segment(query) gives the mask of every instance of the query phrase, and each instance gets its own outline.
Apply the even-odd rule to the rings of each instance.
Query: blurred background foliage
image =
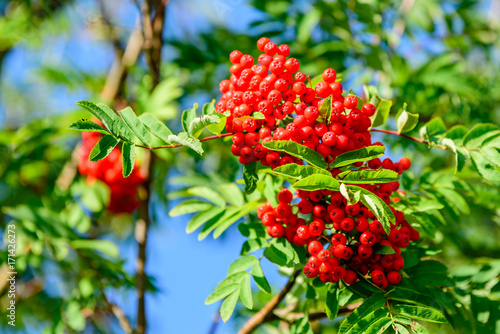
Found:
[[[160,83],[151,94],[152,81],[143,54],[128,66],[115,97],[107,101],[103,91],[114,62],[126,49],[139,22],[139,11],[135,1],[0,0],[0,226],[3,231],[9,222],[16,222],[18,287],[17,328],[10,328],[3,316],[0,321],[4,331],[60,333],[83,331],[109,333],[122,331],[113,313],[113,303],[133,301],[135,282],[132,253],[134,216],[110,216],[105,209],[110,192],[101,184],[87,185],[76,169],[77,158],[73,152],[80,136],[66,129],[72,121],[89,116],[74,107],[73,100],[84,98],[108,102],[118,109],[130,103],[138,113],[148,111],[179,131],[181,111],[196,102],[201,104],[219,98],[218,83],[228,76],[228,55],[234,48],[246,53],[255,49],[255,42],[261,35],[291,46],[293,56],[300,60],[304,72],[314,77],[328,66],[342,73],[344,87],[353,89],[363,97],[362,84],[376,85],[382,97],[394,100],[393,115],[407,101],[409,111],[419,113],[421,125],[435,116],[442,117],[448,128],[461,123],[469,128],[478,123],[500,123],[500,1],[496,0],[311,1],[171,0],[167,7]],[[472,319],[457,311],[453,322],[458,333],[483,333],[500,330],[491,323],[499,316],[500,243],[499,184],[483,181],[468,169],[453,176],[453,158],[450,154],[399,138],[385,136],[384,140],[391,149],[391,156],[409,156],[413,162],[413,176],[404,181],[405,189],[436,198],[450,207],[443,216],[445,223],[426,243],[444,250],[436,257],[447,264],[456,281],[455,291],[472,314]],[[241,178],[236,161],[229,153],[229,141],[206,142],[203,159],[190,150],[158,151],[153,177],[154,192],[150,206],[157,229],[169,224],[167,209],[181,197],[172,178],[187,175],[191,183],[209,184],[200,176],[204,175],[218,184]],[[8,301],[5,280],[6,247],[1,247],[0,304],[4,311]],[[447,198],[434,194],[444,187],[451,187],[459,197]],[[149,278],[150,291],[158,290],[157,280]],[[134,309],[126,308],[126,315],[135,323]],[[432,333],[449,332],[449,327],[432,328]],[[242,310],[232,327],[248,314]],[[336,332],[326,322],[323,333]],[[107,300],[106,294],[114,295],[114,301]],[[179,323],[168,329],[184,328]]]

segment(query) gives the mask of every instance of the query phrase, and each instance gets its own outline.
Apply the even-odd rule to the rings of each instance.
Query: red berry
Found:
[[[318,236],[322,234],[325,229],[325,223],[321,220],[314,220],[309,226],[309,231],[312,236]]]
[[[336,72],[335,70],[331,68],[328,68],[324,70],[322,74],[322,79],[326,82],[330,84],[335,82],[336,78]]]
[[[357,97],[354,95],[349,95],[345,97],[344,104],[347,109],[352,109],[356,108],[357,104],[358,104]]]
[[[368,246],[372,246],[375,244],[376,240],[375,234],[369,231],[366,231],[361,234],[360,239],[359,239],[361,243]]]
[[[368,117],[374,116],[376,109],[374,105],[370,103],[367,103],[363,105],[362,110],[363,114]]]
[[[266,54],[270,56],[274,56],[277,53],[278,49],[277,45],[276,44],[272,42],[268,42],[264,47],[264,50],[263,50]]]
[[[311,255],[316,256],[317,256],[320,251],[323,250],[323,246],[319,241],[315,240],[312,241],[308,243],[308,251]]]
[[[388,283],[395,285],[399,284],[401,281],[401,275],[400,273],[396,271],[392,271],[387,274],[387,279]]]
[[[271,231],[270,235],[275,238],[279,238],[283,236],[285,232],[285,228],[281,225],[277,224],[272,226],[271,225],[270,233]]]
[[[260,51],[264,51],[264,48],[266,44],[270,42],[269,38],[265,37],[261,37],[257,42],[257,49]]]
[[[282,56],[287,57],[290,55],[290,48],[289,46],[285,44],[281,44],[278,48],[278,54]]]
[[[236,50],[235,50],[231,52],[229,58],[232,64],[238,64],[243,55],[240,51]]]
[[[284,188],[280,190],[278,194],[278,201],[281,203],[287,203],[287,204],[291,202],[293,198],[293,195],[288,189]]]

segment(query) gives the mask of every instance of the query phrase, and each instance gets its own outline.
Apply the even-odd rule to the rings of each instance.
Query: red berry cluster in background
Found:
[[[257,48],[262,52],[256,65],[252,56],[234,50],[230,55],[231,67],[231,79],[220,82],[221,99],[215,107],[219,113],[230,111],[225,130],[234,133],[231,150],[243,165],[256,160],[271,168],[290,163],[304,164],[301,160],[283,153],[268,150],[261,144],[268,141],[279,140],[294,141],[318,152],[330,164],[340,154],[372,145],[383,145],[372,142],[369,130],[372,124],[370,118],[377,111],[373,104],[367,103],[358,108],[358,98],[354,95],[343,96],[343,86],[337,81],[335,69],[327,68],[322,75],[322,79],[314,88],[306,86],[310,82],[306,75],[299,71],[300,65],[297,59],[289,57],[291,51],[287,45],[278,46],[264,36],[257,43]],[[318,276],[324,282],[336,282],[342,279],[347,284],[354,284],[358,279],[358,273],[369,278],[383,290],[389,284],[398,284],[401,279],[400,271],[405,266],[400,250],[420,238],[419,233],[408,224],[403,213],[391,208],[396,218],[396,224],[392,226],[388,235],[373,213],[361,203],[349,204],[341,193],[328,190],[308,191],[296,190],[298,200],[294,202],[294,195],[285,187],[278,194],[279,203],[275,208],[268,202],[258,209],[258,216],[267,228],[267,233],[274,238],[284,238],[298,246],[307,246],[310,256],[304,271],[307,277],[313,278]],[[400,174],[411,167],[411,161],[406,157],[395,163],[390,159],[381,160],[377,158],[366,162],[359,162],[354,165],[360,169],[390,169]],[[392,193],[399,189],[399,181],[382,184],[360,186],[378,195],[390,207]],[[332,95],[332,111],[328,125],[318,110],[325,99]],[[255,112],[263,113],[264,119],[255,118]],[[342,171],[333,168],[332,176],[336,176]]]
[[[102,137],[101,133],[93,132],[82,132],[82,144],[79,150],[79,161],[78,168],[80,173],[87,176],[87,182],[90,184],[97,180],[101,180],[109,186],[110,192],[110,200],[108,210],[113,213],[131,213],[138,207],[139,203],[137,196],[138,188],[143,184],[144,180],[136,161],[132,174],[128,177],[124,178],[122,172],[122,161],[121,150],[116,146],[107,157],[101,160],[94,162],[88,159],[93,148]],[[96,124],[101,122],[95,120]]]

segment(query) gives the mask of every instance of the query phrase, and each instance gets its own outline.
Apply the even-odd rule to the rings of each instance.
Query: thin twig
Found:
[[[273,311],[281,302],[292,288],[295,283],[296,279],[302,270],[297,270],[290,279],[279,294],[275,296],[259,311],[252,316],[242,327],[238,332],[238,334],[248,334],[253,332],[256,328],[262,324],[267,316],[273,312]]]
[[[396,131],[380,129],[370,129],[371,132],[377,132],[395,135],[400,136],[413,141],[424,144],[428,145],[430,143],[427,141],[419,138],[413,137],[403,133],[399,133]],[[436,147],[444,150],[448,150],[450,149],[442,145],[438,145],[437,143]]]
[[[171,144],[173,145],[169,145],[154,147],[150,148],[146,146],[142,145],[136,145],[136,147],[144,148],[147,149],[152,150],[163,149],[167,149],[179,147],[184,146],[181,144]],[[207,137],[200,139],[200,142],[216,139],[222,138],[233,135],[233,133],[225,133],[227,134],[216,135]]]
[[[128,69],[135,64],[138,58],[144,42],[142,33],[140,29],[135,29],[131,34],[124,52],[122,56],[116,54],[116,59],[111,68],[106,79],[106,82],[101,94],[101,98],[105,101],[113,101],[117,96],[128,73]]]

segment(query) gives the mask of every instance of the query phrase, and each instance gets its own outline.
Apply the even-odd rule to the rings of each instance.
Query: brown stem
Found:
[[[273,311],[281,302],[292,288],[297,278],[301,271],[297,270],[290,279],[279,294],[275,296],[259,311],[252,316],[242,327],[238,332],[238,334],[248,334],[253,332],[256,328],[262,324],[267,316],[273,312]]]
[[[142,145],[136,145],[136,147],[144,148],[147,149],[151,150],[164,149],[174,148],[184,146],[181,144],[171,144],[173,145],[169,145],[154,147],[150,148],[146,146]],[[200,139],[200,142],[216,139],[222,138],[233,135],[233,133],[225,133],[227,134],[216,135],[207,137]]]
[[[145,268],[147,257],[147,245],[148,231],[150,222],[149,207],[152,190],[152,178],[154,171],[154,167],[155,155],[148,151],[144,158],[142,168],[145,172],[146,180],[145,185],[146,193],[145,197],[141,202],[139,210],[139,218],[136,223],[135,231],[135,235],[138,245],[138,255],[136,264],[138,305],[137,314],[137,334],[145,334],[147,326],[145,295],[147,283],[147,277]],[[145,0],[142,10],[143,20],[144,48],[148,61],[150,72],[153,78],[152,92],[160,82],[161,48],[163,44],[162,38],[166,7],[168,0],[157,1],[156,15],[151,20],[151,0]]]
[[[113,101],[117,96],[128,73],[128,68],[134,65],[138,58],[144,43],[143,36],[140,29],[135,29],[130,36],[126,48],[121,56],[118,52],[115,56],[116,58],[107,76],[105,85],[101,93],[101,98],[105,101]]]
[[[372,132],[377,132],[395,135],[400,136],[407,139],[417,142],[429,145],[429,142],[425,140],[407,135],[408,134],[399,133],[396,131],[380,129],[373,129],[373,128],[369,130]],[[449,150],[448,148],[442,145],[436,145],[436,147],[445,150]]]

